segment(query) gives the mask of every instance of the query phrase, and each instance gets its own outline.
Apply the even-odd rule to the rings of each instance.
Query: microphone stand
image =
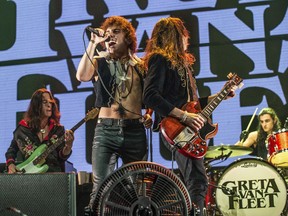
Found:
[[[224,162],[225,161],[231,156],[232,152],[231,150],[228,154],[223,154],[223,151],[222,154],[212,159],[205,161],[204,166],[207,167],[206,170],[206,172],[210,170],[208,169],[211,169],[211,167],[210,163],[217,160],[221,160],[221,162]]]

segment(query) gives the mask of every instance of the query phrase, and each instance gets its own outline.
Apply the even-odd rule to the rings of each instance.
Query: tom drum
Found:
[[[269,155],[268,161],[274,165],[278,167],[288,167],[288,131],[287,129],[283,129],[276,132],[275,132],[269,137],[268,142],[268,152],[270,156]]]

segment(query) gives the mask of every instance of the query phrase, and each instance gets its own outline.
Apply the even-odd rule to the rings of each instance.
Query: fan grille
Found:
[[[159,215],[164,216],[187,215],[191,208],[191,201],[187,190],[182,181],[174,173],[160,165],[155,163],[140,161],[142,162],[136,162],[125,165],[108,176],[100,186],[96,196],[93,208],[94,215],[135,216],[143,216],[148,215],[152,216]]]

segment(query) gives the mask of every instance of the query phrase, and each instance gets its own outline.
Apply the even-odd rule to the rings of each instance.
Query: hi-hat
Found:
[[[229,157],[235,157],[245,155],[252,153],[252,148],[242,146],[232,145],[221,145],[219,146],[209,146],[207,152],[205,156],[207,158],[214,158],[228,155],[229,153]]]

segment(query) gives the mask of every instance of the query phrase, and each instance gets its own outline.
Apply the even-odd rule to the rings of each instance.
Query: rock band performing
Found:
[[[0,126],[0,186],[0,215],[108,216],[288,216],[288,85],[287,80],[288,44],[287,40],[288,2],[284,0],[274,1],[229,1],[211,0],[103,1],[46,1],[46,7],[31,0],[32,10],[19,1],[0,1],[1,20],[10,20],[4,25],[0,47],[0,91],[2,96]],[[36,34],[32,34],[30,29],[39,29]],[[41,27],[46,24],[47,30]]]

